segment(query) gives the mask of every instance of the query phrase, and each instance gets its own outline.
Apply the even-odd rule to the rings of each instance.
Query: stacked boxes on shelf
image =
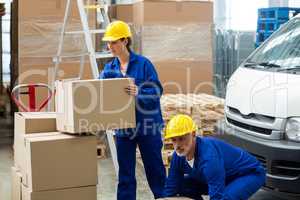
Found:
[[[59,39],[63,22],[67,0],[46,0],[42,1],[38,0],[29,0],[23,1],[19,0],[18,7],[18,71],[18,83],[21,84],[44,83],[50,85],[54,84],[50,81],[53,79],[54,71],[54,59],[56,56],[59,43]],[[63,46],[63,55],[78,55],[85,51],[85,47],[83,34],[69,34],[65,36],[65,40]],[[80,58],[65,58],[61,60],[61,64],[56,77],[60,79],[71,78],[78,76],[80,65]],[[82,30],[82,27],[76,1],[72,1],[70,17],[66,31],[75,31]],[[96,14],[95,10],[91,10],[88,15],[90,29],[96,29]],[[46,98],[48,94],[46,90],[38,89],[36,101],[38,105]],[[86,61],[83,76],[84,79],[92,78],[92,74],[89,62]],[[21,96],[22,101],[26,104],[28,100]],[[54,105],[51,105],[51,111],[54,111]]]
[[[207,0],[194,1],[184,0],[177,1],[173,0],[163,1],[165,0],[144,0],[142,1],[136,1],[133,5],[133,27],[135,46],[136,51],[150,59],[155,66],[163,86],[165,94],[190,93],[212,93],[213,61],[212,57],[213,19],[213,1]],[[172,76],[169,75],[171,70]]]

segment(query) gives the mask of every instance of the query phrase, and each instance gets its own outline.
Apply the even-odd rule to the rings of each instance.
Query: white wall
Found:
[[[279,4],[283,6],[298,7],[300,8],[300,0],[214,0],[214,19],[216,26],[221,28],[228,29],[247,31],[252,31],[256,30],[257,22],[257,9],[260,8],[267,7],[272,4],[273,5],[277,5]],[[131,3],[137,0],[116,0],[116,2],[121,4],[124,3]]]
[[[289,6],[292,7],[299,7],[300,9],[300,0],[289,0]]]
[[[289,5],[289,0],[269,0],[269,7],[288,7]]]
[[[215,0],[214,3],[214,22],[216,26],[217,27],[221,29],[227,29],[227,28],[229,25],[230,12],[229,13],[228,1],[224,0]]]
[[[224,27],[225,29],[229,29],[245,31],[252,31],[256,30],[257,22],[257,10],[258,8],[267,7],[268,5],[268,0],[215,0],[215,9],[214,7],[215,14],[214,12],[215,17],[214,18],[217,25],[217,27]]]

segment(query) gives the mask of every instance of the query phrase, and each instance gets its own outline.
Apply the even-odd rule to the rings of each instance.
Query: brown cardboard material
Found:
[[[145,0],[134,3],[133,10],[133,21],[135,25],[134,30],[137,34],[136,38],[137,42],[135,49],[143,55],[147,57],[154,63],[164,88],[164,93],[205,93],[212,94],[213,88],[212,84],[213,72],[212,40],[213,8],[213,1],[181,0],[178,1],[174,0]],[[172,76],[169,75],[172,71]]]
[[[50,57],[45,57],[37,58],[33,57],[30,57],[26,58],[21,58],[20,60],[21,64],[19,79],[21,83],[36,83],[36,81],[49,84],[51,81],[53,77],[54,69],[54,63],[52,58]],[[57,79],[61,79],[74,78],[78,77],[80,68],[80,62],[77,60],[73,61],[66,61],[62,63],[57,74]],[[84,73],[83,79],[90,79],[92,76],[90,64],[88,60],[86,60],[84,69]]]
[[[11,196],[11,200],[21,200],[21,185],[22,179],[21,174],[16,167],[12,167],[11,169],[12,185]]]
[[[23,166],[22,162],[24,161],[23,156],[24,148],[23,150],[24,137],[25,135],[30,134],[53,132],[57,131],[56,130],[56,113],[52,112],[16,112],[14,117],[14,158],[15,166],[20,169],[21,173],[22,171],[22,166]]]
[[[134,3],[133,10],[133,20],[134,24],[139,25],[151,24],[166,23],[176,23],[174,24],[183,23],[213,23],[213,1],[194,1],[182,0],[178,1],[172,0],[163,1],[159,0],[145,0]]]
[[[110,18],[110,19],[115,20],[120,20],[128,23],[132,23],[133,21],[133,4],[114,4],[116,5],[111,5],[110,4],[108,13]]]
[[[134,28],[134,33],[138,33],[136,38],[135,49],[151,60],[152,62],[174,60],[182,60],[193,61],[197,60],[204,61],[212,61],[212,51],[212,43],[213,37],[211,24],[199,24],[196,23],[192,24],[181,24],[173,25],[175,24],[164,25],[160,24],[146,25],[139,29],[136,25]]]
[[[46,0],[42,1],[36,0],[31,0],[23,1],[19,0],[19,29],[19,58],[30,57],[40,58],[41,57],[47,57],[51,58],[55,56],[58,48],[60,34],[64,16],[67,0]],[[83,35],[70,35],[65,37],[63,48],[63,53],[70,53],[77,49],[77,55],[85,47]],[[71,31],[82,30],[82,27],[76,1],[71,1],[71,10],[68,23],[66,30]],[[96,10],[89,10],[88,22],[91,30],[96,28]],[[21,65],[22,62],[18,61]]]
[[[67,0],[25,0],[18,0],[18,29],[19,43],[18,52],[18,69],[19,77],[17,78],[18,84],[37,83],[44,83],[52,85],[51,80],[52,75],[49,70],[54,68],[53,58],[56,54],[59,42],[59,38],[64,16]],[[63,55],[78,54],[85,48],[83,35],[76,35],[69,35],[65,37],[63,48]],[[75,63],[68,60],[63,59],[60,65],[61,73],[57,78],[76,77],[78,76],[79,66],[79,57]],[[67,31],[71,31],[82,30],[79,14],[76,1],[72,1],[70,16],[67,28]],[[90,29],[95,29],[96,25],[96,10],[89,10],[89,21]],[[42,91],[37,94],[37,103],[40,104],[48,95],[46,91]],[[87,77],[91,78],[89,64],[85,64],[84,79]],[[27,104],[27,98],[20,97],[23,99],[25,104]],[[54,104],[50,109],[54,112]]]
[[[44,83],[50,85],[53,79],[54,64],[51,58],[44,57],[42,58],[37,58],[31,57],[29,58],[20,58],[19,72],[19,76],[18,78],[19,84],[23,84]],[[78,61],[73,62],[69,61],[62,63],[59,68],[56,79],[63,79],[74,78],[78,77],[80,68],[80,62]],[[48,94],[48,91],[44,88],[37,88],[37,95],[36,100],[38,106],[44,101]],[[82,79],[91,79],[92,77],[91,67],[89,61],[86,61],[85,63],[83,76]],[[26,105],[28,105],[28,96],[25,95],[21,97],[22,102]],[[54,111],[54,97],[52,97],[51,106],[51,111]],[[47,106],[46,108],[41,111],[46,110]]]
[[[88,132],[92,132],[111,129],[134,128],[136,124],[135,115],[135,98],[129,95],[125,92],[125,88],[129,85],[132,79],[124,78],[118,79],[91,80],[71,81],[57,81],[56,84],[57,93],[56,97],[57,125],[57,129],[62,132],[75,133]]]
[[[24,156],[26,161],[25,174],[22,181],[24,185],[34,192],[39,191],[62,189],[76,187],[97,185],[97,163],[96,140],[96,136],[75,136],[58,133],[54,135],[48,135],[37,137],[25,137],[25,144],[24,142],[25,149]]]
[[[56,113],[54,112],[16,112],[15,115],[15,134],[29,134],[34,133],[49,132],[56,131]]]
[[[67,0],[46,0],[42,1],[36,0],[26,0],[26,2],[21,0],[17,0],[19,1],[19,18],[20,20],[27,19],[25,20],[44,17],[60,17],[63,21]],[[78,19],[80,19],[79,16],[77,6],[77,2],[73,1],[72,2],[70,17]]]
[[[45,1],[29,0],[25,1],[19,0],[19,15],[21,19],[24,17],[29,18],[33,18],[37,16],[55,16],[57,15],[62,17],[64,13],[66,0],[49,0]]]
[[[134,49],[138,52],[147,57],[152,61],[183,60],[201,60],[212,61],[213,15],[213,2],[211,1],[182,0],[178,1],[172,0],[147,0],[136,2],[133,7],[134,17],[133,21],[134,25],[133,31],[135,36]]]
[[[37,192],[33,192],[28,188],[26,188],[23,184],[22,189],[22,200],[97,200],[97,195],[96,186],[82,187],[65,189],[46,191]]]
[[[213,66],[212,62],[200,61],[164,61],[160,62],[154,62],[156,68],[164,89],[164,94],[191,93],[203,93],[212,94],[213,88],[212,82],[213,74]],[[170,78],[170,72],[172,72],[172,76]]]
[[[25,146],[26,138],[37,137],[42,137],[54,135],[60,134],[57,132],[42,132],[44,133],[39,133],[25,134],[18,136],[18,138],[16,140],[15,153],[15,157],[16,163],[15,161],[15,166],[18,166],[18,168],[23,178],[23,181],[26,176],[27,166],[27,161],[25,156],[24,153],[26,151]]]

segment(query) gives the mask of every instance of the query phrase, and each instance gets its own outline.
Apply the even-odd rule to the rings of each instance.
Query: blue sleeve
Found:
[[[111,67],[110,68],[111,64],[110,63],[106,63],[104,66],[103,70],[100,72],[98,79],[104,79],[109,78],[107,74],[111,72],[112,72]]]
[[[158,77],[157,73],[152,63],[148,60],[146,60],[145,63],[145,78],[146,80],[140,85],[139,86],[138,97],[137,95],[138,100],[142,102],[143,104],[148,105],[156,103],[160,98],[163,92],[163,89]]]
[[[172,197],[176,196],[179,192],[179,189],[182,178],[183,180],[183,175],[180,170],[180,161],[174,151],[172,158],[173,156],[171,163],[169,171],[169,174],[165,184],[164,192],[164,196],[167,197]]]
[[[222,159],[218,157],[214,156],[207,160],[203,170],[204,170],[204,174],[208,185],[208,191],[210,198],[210,200],[224,200],[225,180],[225,174],[224,163]]]
[[[102,70],[99,75],[98,79],[105,79],[105,75],[104,70]]]

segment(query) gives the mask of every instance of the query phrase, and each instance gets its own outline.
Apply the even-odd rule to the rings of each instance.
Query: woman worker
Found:
[[[147,180],[155,199],[162,197],[164,186],[166,176],[161,154],[162,143],[161,130],[163,123],[160,106],[160,100],[163,90],[156,71],[152,63],[146,58],[133,52],[130,48],[132,35],[129,27],[125,22],[119,21],[115,21],[108,25],[102,41],[107,41],[109,49],[114,57],[112,61],[106,64],[100,75],[99,79],[114,78],[121,78],[128,77],[134,79],[134,82],[123,89],[130,95],[136,96],[136,128],[132,129],[122,129],[116,131],[116,144],[119,167],[119,171],[117,195],[117,200],[136,200],[136,180],[135,176],[136,156],[136,148],[138,145],[146,173]]]

